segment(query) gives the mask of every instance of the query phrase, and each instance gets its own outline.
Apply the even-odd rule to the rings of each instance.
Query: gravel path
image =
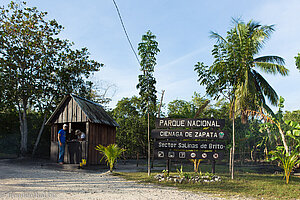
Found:
[[[17,165],[0,159],[0,199],[10,200],[11,199],[65,199],[70,199],[112,200],[116,199],[121,200],[128,200],[132,199],[136,200],[153,199],[157,199],[161,200],[166,199],[199,199],[203,200],[220,199],[207,194],[196,194],[188,192],[179,191],[174,188],[162,187],[163,188],[150,184],[139,184],[131,181],[127,181],[119,177],[114,176],[99,172],[83,172],[77,171],[73,172],[60,170],[37,165]]]

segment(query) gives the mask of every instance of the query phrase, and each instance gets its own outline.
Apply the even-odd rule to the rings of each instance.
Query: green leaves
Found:
[[[286,180],[286,184],[290,183],[289,182],[290,175],[293,169],[296,165],[300,163],[300,162],[299,158],[298,160],[299,152],[295,151],[289,153],[285,152],[283,147],[276,147],[278,148],[274,151],[271,151],[270,154],[272,155],[271,160],[276,160],[278,161],[280,165],[278,165],[284,169],[284,177]]]
[[[158,43],[156,40],[155,42],[156,36],[151,33],[151,30],[146,33],[147,34],[142,36],[142,42],[138,44],[138,50],[139,50],[138,54],[139,54],[141,58],[141,62],[140,63],[141,69],[140,69],[143,73],[144,74],[138,76],[139,82],[135,88],[139,89],[139,93],[141,97],[141,102],[142,108],[144,112],[150,112],[153,116],[156,110],[156,102],[157,98],[156,93],[157,92],[155,87],[156,81],[153,75],[154,71],[154,68],[156,64],[156,56],[160,50],[158,48]]]
[[[79,50],[74,50],[71,48],[73,44],[67,40],[62,40],[56,36],[62,31],[63,27],[54,20],[48,21],[44,19],[47,13],[38,11],[37,8],[30,8],[25,6],[25,3],[19,3],[12,2],[8,5],[8,9],[0,8],[0,64],[3,75],[1,79],[5,89],[4,94],[7,98],[12,100],[10,103],[15,105],[19,102],[13,101],[22,99],[30,102],[30,105],[39,109],[40,102],[46,96],[53,96],[57,97],[66,93],[75,93],[80,94],[81,89],[86,91],[87,86],[84,79],[89,77],[92,72],[99,71],[102,64],[89,59],[89,53],[86,48]],[[85,97],[86,94],[81,95]]]
[[[300,53],[297,54],[299,55],[295,57],[295,63],[298,69],[300,70]]]
[[[110,167],[110,171],[112,172],[113,171],[113,167],[117,159],[118,158],[120,157],[125,150],[125,149],[120,148],[115,144],[111,144],[106,147],[103,146],[99,144],[99,145],[94,148],[100,153],[104,155],[101,160],[101,162],[104,157],[106,162]]]
[[[64,94],[69,93],[74,93],[87,98],[91,93],[91,85],[85,80],[94,72],[99,71],[102,64],[90,59],[88,50],[85,48],[78,50],[72,48],[73,43],[67,40],[63,40],[58,37],[63,27],[54,20],[48,20],[44,18],[48,13],[39,11],[34,7],[32,8],[26,7],[24,2],[16,3],[12,1],[7,7],[0,7],[0,78],[1,100],[0,105],[4,104],[11,108],[17,108],[20,114],[20,125],[26,124],[26,118],[23,120],[21,116],[26,116],[28,109],[37,110],[44,112],[48,112],[52,110],[55,103],[59,101]],[[20,129],[22,134],[27,132],[26,127]],[[26,146],[26,137],[23,141],[22,146]]]
[[[206,93],[216,99],[220,97],[221,94],[226,96],[231,101],[235,100],[235,105],[231,106],[238,112],[243,113],[243,111],[248,109],[253,110],[258,110],[262,108],[269,109],[266,103],[265,96],[269,100],[272,105],[277,105],[278,96],[274,89],[269,84],[254,68],[258,67],[266,73],[279,74],[284,76],[288,75],[288,70],[284,66],[284,59],[278,56],[263,56],[258,58],[254,58],[260,51],[264,45],[266,40],[269,39],[271,34],[274,30],[274,26],[261,25],[257,22],[251,20],[247,24],[241,21],[233,18],[233,26],[227,33],[225,38],[214,32],[211,32],[211,38],[216,39],[216,43],[213,48],[212,53],[215,59],[213,63],[210,67],[206,66],[202,63],[198,62],[195,66],[195,70],[198,74],[198,82],[202,85],[206,85]]]

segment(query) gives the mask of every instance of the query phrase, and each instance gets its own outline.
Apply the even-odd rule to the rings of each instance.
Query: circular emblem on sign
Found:
[[[214,159],[216,159],[220,156],[219,155],[218,153],[214,153],[213,156]]]
[[[207,156],[207,154],[206,153],[202,153],[202,158],[206,158]]]
[[[225,132],[220,132],[219,134],[220,138],[223,138],[225,134],[223,133]]]
[[[196,157],[196,153],[192,153],[190,154],[191,158],[195,158]]]

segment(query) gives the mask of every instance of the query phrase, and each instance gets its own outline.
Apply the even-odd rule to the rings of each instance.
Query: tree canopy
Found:
[[[41,12],[35,7],[31,8],[27,6],[25,2],[19,4],[12,1],[6,8],[4,6],[0,8],[0,62],[1,102],[5,102],[6,105],[10,105],[18,110],[20,119],[21,141],[21,153],[27,152],[27,115],[28,109],[38,109],[44,105],[49,106],[50,100],[57,101],[63,94],[72,93],[76,93],[82,96],[86,96],[90,90],[92,83],[86,80],[92,73],[99,70],[102,65],[96,61],[90,59],[87,48],[77,49],[72,48],[73,43],[67,40],[60,39],[59,35],[63,28],[56,20],[46,20],[47,12]]]
[[[299,55],[295,57],[296,62],[295,60],[295,62],[298,69],[299,71],[300,69],[300,53],[297,54]]]
[[[139,89],[139,93],[141,97],[141,103],[143,112],[144,111],[150,112],[153,116],[156,110],[156,103],[157,99],[156,92],[157,92],[155,87],[156,81],[153,75],[154,71],[154,68],[157,63],[156,62],[156,56],[160,50],[158,48],[158,42],[154,39],[156,39],[156,36],[152,34],[153,33],[149,30],[146,34],[142,36],[142,42],[138,44],[138,50],[139,50],[138,54],[140,55],[141,59],[140,66],[141,66],[140,70],[144,73],[138,76],[139,82],[136,87]]]
[[[266,97],[272,105],[277,105],[278,100],[278,96],[276,92],[257,70],[258,69],[266,73],[273,74],[279,74],[285,76],[288,74],[288,70],[284,66],[284,59],[278,56],[264,56],[256,57],[260,52],[266,42],[274,30],[274,25],[262,25],[252,20],[247,23],[237,20],[233,20],[234,27],[229,30],[225,38],[215,32],[211,32],[211,37],[217,40],[212,51],[215,60],[211,66],[209,67],[200,62],[195,65],[195,69],[198,73],[200,85],[205,85],[207,94],[215,98],[219,98],[222,93],[233,103],[232,108],[237,111],[243,111],[247,109],[257,110],[262,107],[270,111],[265,99]]]

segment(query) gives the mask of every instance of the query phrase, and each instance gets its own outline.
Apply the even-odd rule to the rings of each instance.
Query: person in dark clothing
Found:
[[[65,124],[63,125],[63,129],[59,130],[58,134],[58,138],[59,152],[59,161],[58,159],[59,164],[63,164],[64,160],[65,147],[66,137],[66,132],[68,128],[68,126],[69,125]]]

